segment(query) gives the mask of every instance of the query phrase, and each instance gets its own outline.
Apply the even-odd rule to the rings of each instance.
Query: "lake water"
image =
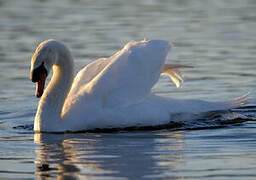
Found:
[[[256,84],[255,78],[256,74],[256,1],[250,0],[204,0],[192,1],[188,0],[158,1],[154,0],[142,1],[129,0],[123,1],[110,0],[106,1],[76,0],[0,0],[0,134],[0,179],[49,179],[53,178],[68,179],[245,179],[256,179],[256,173],[256,96],[255,92]],[[184,70],[185,82],[182,88],[176,89],[166,77],[162,77],[153,90],[159,95],[186,99],[227,100],[240,96],[249,92],[252,98],[246,107],[205,119],[192,120],[187,125],[167,129],[142,131],[103,133],[55,134],[34,134],[32,128],[33,121],[38,101],[34,96],[35,86],[29,79],[30,58],[35,48],[41,41],[50,38],[54,38],[62,41],[70,47],[75,60],[77,71],[83,66],[100,57],[108,57],[131,40],[154,39],[164,39],[173,42],[174,46],[168,57],[169,62],[195,66],[195,68]]]

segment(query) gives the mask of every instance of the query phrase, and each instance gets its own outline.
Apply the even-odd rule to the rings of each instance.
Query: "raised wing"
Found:
[[[103,70],[109,62],[109,59],[105,58],[101,58],[89,64],[79,71],[74,80],[70,91],[69,96],[73,96],[78,94],[81,89],[85,86]]]
[[[138,102],[150,93],[152,86],[157,82],[162,71],[163,66],[168,52],[170,48],[170,43],[166,41],[157,40],[147,41],[144,41],[137,42],[131,42],[126,45],[123,49],[112,56],[106,60],[109,63],[87,84],[85,89],[83,89],[84,93],[89,94],[95,98],[100,98],[104,107],[112,107],[118,105],[127,105]]]

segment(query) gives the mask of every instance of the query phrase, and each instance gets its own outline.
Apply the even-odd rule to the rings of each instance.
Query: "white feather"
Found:
[[[177,70],[184,68],[193,68],[192,66],[178,65],[164,64],[164,66],[161,74],[163,75],[167,75],[173,82],[176,86],[178,88],[183,84],[184,80],[183,75]]]

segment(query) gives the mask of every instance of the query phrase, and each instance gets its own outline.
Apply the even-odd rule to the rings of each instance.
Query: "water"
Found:
[[[212,1],[191,1],[187,0],[167,1],[122,1],[56,0],[52,1],[42,0],[0,0],[0,142],[0,179],[34,179],[38,178],[97,179],[255,179],[256,175],[256,132],[255,83],[256,67],[255,63],[256,47],[256,2],[252,0]],[[96,59],[103,56],[108,57],[118,50],[130,40],[140,40],[146,38],[151,39],[163,39],[172,41],[175,45],[168,57],[169,62],[195,66],[195,68],[184,70],[185,80],[184,86],[178,89],[170,85],[169,79],[163,76],[153,90],[159,95],[186,99],[227,100],[244,94],[250,91],[253,98],[245,108],[235,110],[235,113],[227,114],[192,121],[188,124],[175,128],[156,130],[106,133],[54,134],[35,134],[31,130],[38,100],[34,96],[34,86],[29,79],[30,58],[35,48],[42,40],[53,38],[64,41],[70,48],[75,59],[76,72],[83,66]]]

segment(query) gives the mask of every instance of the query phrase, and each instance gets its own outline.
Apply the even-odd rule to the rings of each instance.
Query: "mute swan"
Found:
[[[138,42],[133,41],[128,43],[125,47],[110,57],[99,59],[87,65],[73,79],[74,71],[73,59],[69,50],[62,42],[51,39],[42,42],[35,51],[31,59],[30,79],[36,83],[36,96],[41,97],[35,118],[34,127],[35,132],[71,132],[96,129],[117,128],[152,126],[167,124],[172,121],[172,115],[186,113],[191,113],[195,114],[203,112],[218,110],[226,110],[246,103],[248,97],[242,97],[236,100],[225,102],[210,102],[199,100],[179,100],[170,98],[166,98],[155,95],[151,92],[151,88],[158,80],[161,73],[169,76],[178,88],[183,79],[181,75],[176,69],[185,68],[188,66],[164,64],[167,54],[171,47],[169,42],[161,40],[145,40]],[[53,67],[53,76],[44,92],[44,86],[46,78]]]

